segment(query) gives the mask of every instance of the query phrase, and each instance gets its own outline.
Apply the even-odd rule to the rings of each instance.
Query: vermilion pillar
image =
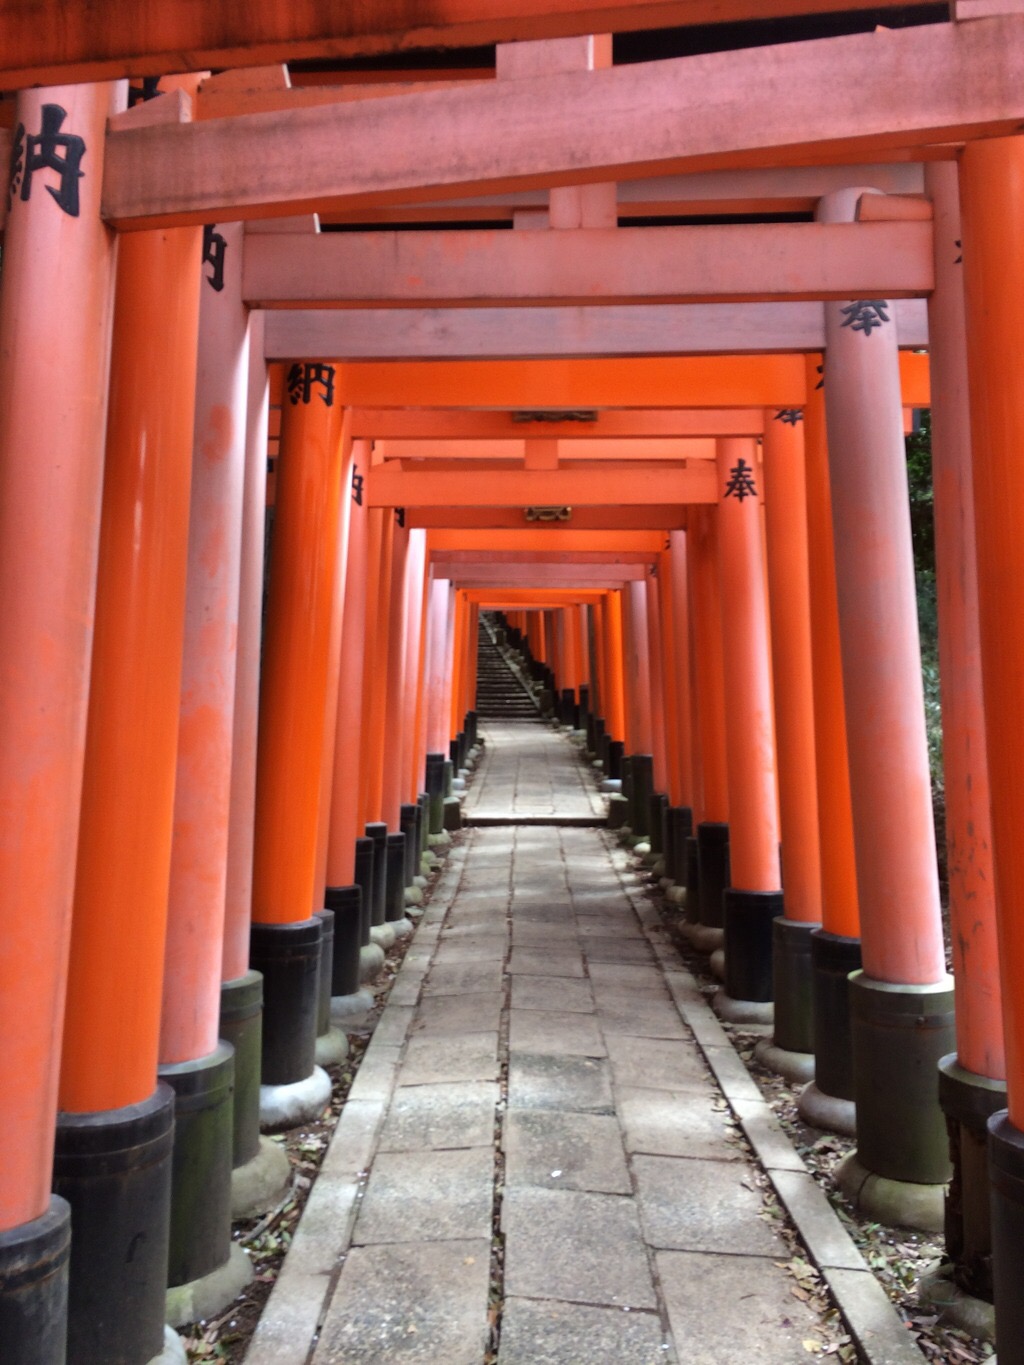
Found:
[[[427,725],[427,745],[425,783],[429,801],[430,834],[437,838],[443,829],[444,778],[447,753],[447,681],[450,676],[448,649],[454,611],[454,593],[450,579],[433,577],[429,588],[428,634],[426,659]]]
[[[1008,1110],[991,1119],[989,1153],[992,1172],[993,1271],[999,1352],[1006,1365],[1024,1362],[1024,1278],[1020,1250],[1024,1227],[1024,1007],[1020,985],[1024,951],[1024,850],[1021,846],[1021,762],[1024,755],[1024,723],[1018,702],[1024,647],[1018,627],[1024,605],[1024,492],[1020,454],[1024,432],[1024,412],[1018,396],[1022,341],[1017,318],[1024,279],[1021,226],[1024,215],[1024,142],[1018,137],[967,144],[962,159],[963,257],[973,446],[977,456],[973,463],[981,659],[983,677],[1004,1030]]]
[[[778,842],[774,732],[763,543],[755,443],[750,438],[719,439],[716,450],[719,501],[717,511],[724,694],[727,708],[726,752],[729,795],[731,884],[723,897],[726,996],[733,1001],[766,1003],[772,999],[772,921],[782,913]]]
[[[669,760],[672,777],[672,803],[668,816],[667,875],[675,885],[667,891],[669,897],[684,902],[690,875],[687,868],[696,868],[696,847],[693,828],[694,789],[691,678],[686,531],[677,530],[669,533],[669,549],[660,556],[665,628],[665,685],[672,722]]]
[[[697,829],[698,857],[698,889],[696,917],[705,932],[694,931],[693,944],[703,950],[721,946],[723,893],[729,882],[728,842],[729,796],[726,764],[725,703],[718,565],[718,537],[714,510],[703,506],[690,510],[687,547],[691,600],[694,677],[693,689],[697,712],[695,746],[699,751],[701,791]]]
[[[106,119],[124,102],[124,85],[86,85],[22,92],[14,113],[22,137],[38,139],[48,127],[68,140],[57,146],[58,170],[24,162],[12,186],[0,295],[0,562],[6,602],[0,621],[0,1090],[5,1099],[0,1136],[0,1337],[13,1365],[48,1365],[65,1360],[68,1206],[50,1195],[65,984],[83,767],[102,480],[115,243],[99,213]]]
[[[168,1259],[174,1095],[156,1081],[173,812],[185,598],[202,229],[135,233],[120,243],[91,683],[59,1101],[55,1188],[68,1197],[74,1215],[68,1349],[81,1365],[101,1365],[113,1358],[149,1359],[162,1351]],[[111,1167],[118,1172],[119,1198],[110,1198]]]
[[[939,1063],[940,1102],[946,1116],[954,1174],[946,1204],[946,1245],[956,1281],[967,1291],[992,1300],[987,1118],[1005,1106],[1006,1092],[991,834],[990,803],[978,613],[978,589],[962,263],[958,168],[951,162],[927,168],[926,183],[934,205],[936,287],[929,299],[929,330],[932,391],[932,461],[948,881],[956,1008],[956,1051]]]
[[[644,580],[651,700],[651,726],[654,792],[667,795],[670,787],[667,745],[668,724],[666,716],[667,699],[665,687],[660,585],[657,577],[650,573]]]
[[[785,910],[774,926],[773,965],[775,985],[774,1042],[785,1053],[805,1054],[803,1058],[781,1057],[764,1050],[765,1059],[808,1081],[813,1069],[813,1033],[811,933],[821,922],[821,872],[814,734],[814,711],[804,451],[802,414],[796,411],[765,411],[763,466],[778,778]]]
[[[315,875],[330,637],[335,593],[342,473],[348,454],[343,449],[343,408],[336,367],[322,361],[300,361],[287,367],[260,700],[253,895],[253,963],[264,973],[266,998],[263,1049],[263,1124],[284,1127],[320,1111],[330,1095],[330,1081],[315,1064],[320,941],[320,921],[310,917]]]
[[[185,621],[168,916],[160,1038],[160,1073],[177,1095],[168,1311],[171,1322],[192,1321],[198,1305],[208,1312],[230,1300],[249,1276],[248,1259],[230,1238],[233,1048],[218,1041],[220,1012],[230,798],[250,346],[248,313],[241,301],[241,225],[217,225],[207,243],[217,251],[219,273],[204,265],[201,289]]]
[[[355,881],[356,842],[363,830],[360,772],[362,731],[364,718],[363,689],[366,635],[369,517],[362,490],[370,450],[366,442],[354,442],[350,486],[340,491],[349,502],[349,527],[333,762],[325,901],[335,909],[335,962],[345,952],[344,943],[355,949],[346,931],[355,930],[347,916],[359,914],[358,957],[358,981],[349,973],[336,973],[331,996],[358,996],[357,984],[372,979],[383,965],[384,951],[370,940],[370,906]],[[368,1006],[365,995],[351,1002],[353,1013]]]
[[[234,1048],[232,1218],[251,1217],[268,1212],[280,1199],[290,1177],[290,1167],[280,1146],[259,1135],[263,981],[261,974],[249,967],[259,689],[263,617],[264,559],[267,513],[267,450],[269,415],[269,372],[263,352],[263,313],[250,318],[249,372],[234,703],[221,994],[220,1037]],[[212,289],[217,280],[207,279],[206,288]]]
[[[625,741],[625,711],[623,681],[623,648],[622,591],[610,591],[606,598],[605,633],[605,665],[607,681],[606,721],[609,733],[619,742]]]
[[[851,1135],[855,1132],[854,1090],[848,976],[861,966],[859,914],[836,585],[822,356],[807,357],[804,433],[813,688],[814,744],[820,852],[822,929],[812,931],[811,939],[815,1061],[815,1079],[801,1094],[798,1104],[801,1115],[815,1125]]]
[[[653,764],[654,735],[651,681],[651,645],[648,627],[647,592],[643,581],[628,582],[624,590],[626,661],[626,688],[630,703],[629,766],[627,777],[631,787],[629,817],[633,835],[645,839],[650,835],[650,798],[654,789]]]
[[[826,333],[825,390],[843,673],[864,969],[851,988],[859,1161],[846,1167],[850,1183],[859,1182],[864,1169],[883,1178],[934,1187],[935,1211],[941,1221],[942,1185],[949,1175],[947,1140],[932,1070],[953,1042],[952,983],[945,972],[921,676],[896,332],[888,304],[874,299],[824,304]],[[853,189],[826,196],[818,209],[821,221],[852,219],[860,192]],[[934,1217],[920,1188],[913,1193],[922,1211],[900,1215],[927,1223]],[[870,1206],[871,1189],[860,1189],[861,1202]],[[916,1026],[899,1025],[902,1018],[922,1021]]]

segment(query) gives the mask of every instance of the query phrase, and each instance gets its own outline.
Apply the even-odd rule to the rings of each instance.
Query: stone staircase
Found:
[[[536,720],[539,716],[538,706],[522,679],[505,657],[491,622],[482,615],[479,622],[476,709],[478,717],[509,720]]]

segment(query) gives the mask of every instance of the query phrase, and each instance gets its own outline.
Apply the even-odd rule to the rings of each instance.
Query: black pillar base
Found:
[[[695,835],[691,834],[685,841],[684,854],[684,862],[685,866],[684,881],[687,891],[686,911],[688,921],[695,922],[699,917],[699,872],[698,841]]]
[[[855,1099],[848,976],[861,967],[861,939],[836,935],[817,928],[811,935],[813,1024],[815,1059],[815,1084],[823,1094],[851,1102]]]
[[[669,806],[667,812],[667,830],[665,875],[676,885],[688,886],[687,873],[687,842],[692,837],[693,821],[691,808],[682,806]]]
[[[406,839],[403,833],[389,833],[386,837],[386,870],[385,921],[392,923],[405,918],[405,910],[404,895],[406,882],[405,877],[405,853]]]
[[[260,1144],[259,1122],[263,1019],[263,978],[259,972],[250,970],[244,976],[222,984],[219,1036],[233,1047],[235,1059],[233,1109],[233,1147],[232,1166],[237,1169],[257,1156]]]
[[[608,744],[607,765],[606,776],[613,780],[621,780],[623,775],[622,771],[624,760],[624,742],[619,740],[610,739]]]
[[[730,828],[726,822],[706,822],[699,823],[696,832],[698,855],[698,922],[707,927],[720,928],[724,925],[723,895],[730,882],[728,841]]]
[[[198,1280],[228,1263],[231,1247],[232,1100],[235,1056],[229,1044],[221,1042],[211,1054],[190,1062],[160,1066],[158,1075],[175,1091],[175,1126],[172,1165],[170,1233],[167,1283],[171,1288]]]
[[[630,765],[632,782],[631,809],[631,826],[634,836],[647,837],[650,833],[650,819],[651,801],[653,794],[653,756],[648,754],[633,754]]]
[[[326,907],[334,911],[334,947],[330,983],[330,995],[339,997],[357,993],[360,986],[360,948],[362,944],[362,890],[357,884],[343,887],[327,887],[325,894]]]
[[[319,919],[312,918],[295,923],[273,924],[253,923],[251,931],[251,962],[264,976],[264,1010],[262,1058],[262,1085],[267,1086],[287,1085],[306,1079],[314,1070],[317,1029],[321,927]]]
[[[654,792],[649,798],[648,821],[650,851],[653,857],[659,857],[663,855],[665,850],[665,828],[666,814],[668,807],[668,798],[664,793]]]
[[[429,834],[439,834],[443,828],[444,773],[445,755],[441,753],[427,753],[426,758],[425,784],[429,803]]]
[[[928,985],[893,984],[870,978],[861,970],[851,975],[850,992],[857,1130],[857,1158],[867,1170],[889,1180],[938,1185],[946,1184],[951,1174],[945,1121],[938,1102],[937,1066],[955,1044],[953,990],[952,978]]]
[[[1006,1111],[1000,1111],[988,1121],[993,1253],[993,1273],[999,1365],[1024,1365],[1024,1257],[1020,1254],[1024,1241],[1024,1135],[1012,1126]]]
[[[796,921],[780,917],[773,922],[774,1042],[777,1047],[794,1052],[811,1053],[814,1049],[813,975],[811,953],[812,933],[821,927],[815,923]]]
[[[76,1365],[133,1365],[151,1360],[163,1350],[171,1197],[172,1151],[175,1097],[169,1086],[160,1083],[151,1097],[137,1104],[95,1114],[58,1114],[54,1162],[54,1191],[68,1201],[72,1218],[67,1331],[68,1359]],[[6,1359],[6,1344],[0,1351],[0,1358]]]
[[[961,1066],[956,1053],[941,1058],[938,1069],[939,1102],[946,1119],[953,1173],[946,1197],[944,1228],[947,1255],[953,1266],[953,1281],[969,1295],[993,1302],[991,1205],[990,1198],[991,1178],[988,1159],[988,1120],[1006,1106],[1006,1083],[976,1074]]]
[[[361,934],[360,945],[365,946],[371,942],[372,910],[373,905],[375,845],[373,840],[365,837],[358,837],[355,842],[354,867],[354,881],[359,886],[361,894],[360,911]]]
[[[330,1008],[333,966],[335,922],[333,910],[326,908],[317,912],[314,918],[319,920],[321,930],[318,972],[316,1027],[317,1037],[323,1036],[330,1029]]]
[[[405,857],[403,875],[405,886],[412,886],[414,877],[419,871],[419,835],[418,831],[419,809],[417,804],[407,803],[400,806],[399,824],[401,832],[405,838]]]
[[[747,891],[729,888],[723,894],[724,919],[725,991],[732,1000],[765,1003],[773,1000],[772,952],[773,923],[784,912],[782,891]]]
[[[418,849],[415,872],[420,873],[420,860],[429,847],[428,838],[431,831],[431,813],[430,796],[424,791],[417,796],[417,805],[419,810],[418,833]],[[442,821],[443,819],[443,806],[442,808]]]
[[[373,886],[371,908],[371,926],[378,926],[384,924],[386,912],[386,885],[387,869],[386,854],[387,826],[384,821],[370,822],[365,827],[364,834],[374,842]]]
[[[0,1233],[0,1340],[4,1365],[66,1365],[71,1210],[62,1198],[53,1196],[47,1211],[38,1218]]]

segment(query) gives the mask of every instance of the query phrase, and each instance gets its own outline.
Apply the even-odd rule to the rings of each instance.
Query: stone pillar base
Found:
[[[780,1047],[774,1041],[764,1040],[755,1044],[755,1056],[761,1065],[781,1076],[792,1084],[807,1083],[813,1080],[815,1063],[814,1054]]]
[[[734,998],[728,994],[726,989],[719,989],[712,998],[712,1007],[719,1018],[726,1022],[744,1025],[770,1026],[773,1019],[774,1008],[771,1002],[760,1002]]]
[[[385,958],[384,950],[377,944],[371,942],[361,947],[360,952],[359,978],[361,984],[374,980],[382,969]]]
[[[951,1266],[943,1265],[922,1277],[918,1284],[917,1295],[919,1302],[936,1310],[940,1321],[953,1326],[976,1338],[991,1342],[995,1342],[995,1308],[992,1303],[972,1296],[958,1286],[953,1279]]]
[[[856,1137],[856,1108],[853,1100],[832,1095],[821,1089],[816,1079],[805,1087],[799,1096],[797,1107],[799,1116],[810,1126],[847,1137]]]
[[[858,1159],[857,1153],[852,1153],[839,1164],[836,1174],[838,1186],[853,1205],[873,1221],[889,1227],[903,1227],[933,1233],[941,1231],[944,1223],[945,1184],[920,1183],[887,1178],[872,1172]]]
[[[266,1137],[260,1137],[256,1155],[243,1165],[233,1168],[231,1178],[231,1219],[235,1221],[264,1216],[283,1199],[291,1181],[291,1167],[284,1147]]]
[[[315,1054],[316,1065],[321,1068],[341,1064],[349,1055],[349,1046],[347,1037],[339,1028],[329,1025],[328,1030],[316,1037]]]
[[[722,949],[724,944],[724,929],[713,927],[693,922],[686,922],[680,926],[680,933],[688,941],[695,952],[708,955]]]
[[[365,989],[361,989],[351,994],[331,997],[331,1019],[336,1023],[345,1023],[359,1018],[369,1012],[374,1006],[374,997],[371,991]]]
[[[241,1246],[232,1241],[227,1261],[220,1266],[198,1279],[168,1289],[166,1299],[166,1319],[173,1328],[213,1317],[225,1309],[245,1288],[253,1278],[252,1267],[248,1256]]]
[[[396,937],[394,924],[389,921],[384,923],[372,926],[370,932],[371,943],[378,945],[385,953],[393,946]]]
[[[187,1353],[183,1342],[170,1325],[165,1325],[164,1332],[164,1344],[160,1353],[149,1361],[146,1365],[187,1365]]]
[[[322,1068],[315,1066],[311,1075],[302,1080],[287,1084],[261,1086],[260,1099],[260,1117],[261,1129],[268,1133],[281,1132],[319,1117],[331,1099],[331,1080]]]

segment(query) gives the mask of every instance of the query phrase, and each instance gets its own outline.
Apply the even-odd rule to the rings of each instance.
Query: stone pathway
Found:
[[[484,756],[463,806],[463,819],[470,825],[555,822],[564,824],[604,822],[605,808],[571,744],[541,721],[500,721],[492,719],[480,722],[479,731],[485,741]]]
[[[761,1196],[767,1181],[740,1133],[754,1145],[780,1197],[801,1226],[818,1225],[816,1259],[859,1312],[868,1359],[906,1365],[922,1358],[777,1124],[691,978],[656,929],[656,913],[636,892],[635,875],[599,829],[527,825],[469,830],[451,854],[360,1068],[288,1257],[246,1358],[247,1365],[382,1365],[482,1365],[498,1334],[498,1365],[737,1365],[806,1365],[821,1325],[783,1267],[791,1254]],[[501,726],[488,727],[489,762],[476,779],[477,809],[563,810],[583,803],[587,778],[554,779],[576,763],[570,743],[546,729],[518,725],[512,745]]]

